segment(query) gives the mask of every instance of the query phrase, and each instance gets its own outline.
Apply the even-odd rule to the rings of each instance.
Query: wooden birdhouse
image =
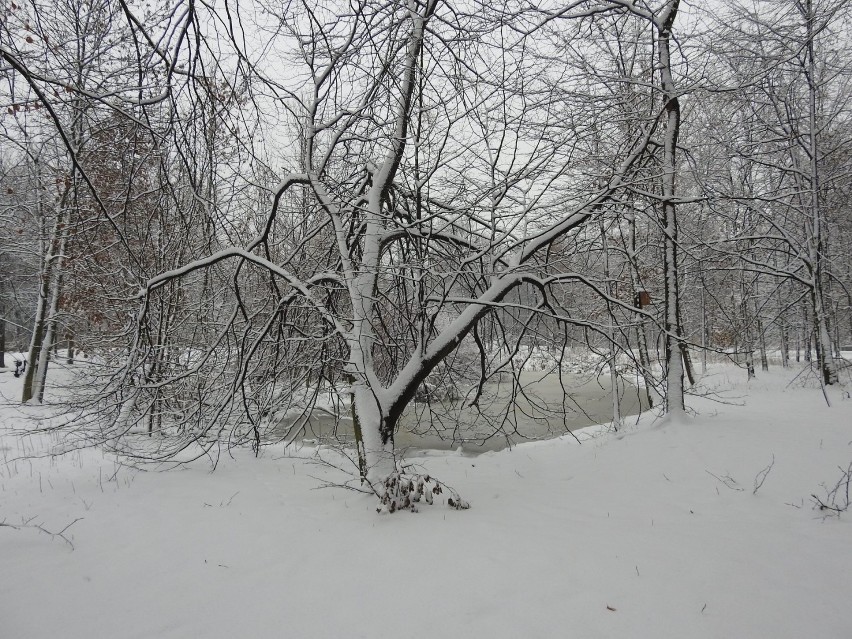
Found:
[[[634,306],[641,309],[652,304],[650,294],[648,291],[641,290],[637,291],[634,297]]]

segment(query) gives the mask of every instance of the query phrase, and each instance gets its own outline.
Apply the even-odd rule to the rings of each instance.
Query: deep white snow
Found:
[[[689,403],[698,413],[675,424],[648,416],[617,435],[593,428],[582,432],[582,446],[569,437],[472,457],[440,452],[414,461],[456,489],[473,507],[465,512],[448,509],[443,496],[417,513],[376,514],[376,498],[321,484],[345,480],[344,474],[278,448],[266,449],[259,460],[243,449],[224,456],[214,474],[202,463],[165,473],[126,469],[98,450],[75,451],[57,459],[36,457],[54,437],[14,438],[8,431],[35,426],[27,419],[49,409],[4,405],[0,438],[0,521],[19,528],[0,526],[0,638],[265,637],[479,637],[846,638],[852,636],[852,512],[836,516],[814,509],[811,494],[824,498],[852,461],[852,401],[839,389],[830,389],[831,408],[812,382],[787,384],[796,372],[773,371],[746,385],[744,371],[720,366],[702,381],[724,399],[693,398]],[[8,398],[18,397],[20,380],[0,372],[0,390]],[[755,495],[755,477],[774,460],[774,465]],[[52,536],[73,522],[62,538]]]

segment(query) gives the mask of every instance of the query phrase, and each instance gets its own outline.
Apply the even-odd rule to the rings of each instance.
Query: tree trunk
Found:
[[[24,376],[22,396],[22,402],[26,402],[33,398],[33,389],[37,364],[40,359],[46,328],[46,320],[49,295],[50,267],[51,261],[47,255],[44,261],[39,290],[39,294],[33,326],[33,332],[28,350],[27,359],[28,364]]]
[[[66,363],[69,365],[74,365],[75,349],[75,340],[73,331],[69,330],[67,337],[67,349],[68,347]]]
[[[52,267],[50,293],[50,302],[45,319],[46,330],[44,334],[44,339],[39,352],[38,363],[32,387],[32,395],[39,402],[43,402],[47,374],[51,353],[57,342],[58,315],[63,281],[63,260],[68,238],[67,231],[61,221],[64,215],[60,214],[58,225],[59,234],[58,251],[54,258]]]
[[[701,296],[701,336],[702,358],[702,374],[706,374],[707,370],[707,350],[709,341],[708,336],[708,332],[707,311],[705,295],[705,287],[702,281]]]
[[[757,328],[759,339],[760,356],[761,364],[761,370],[766,373],[769,369],[764,328],[759,315],[757,318]]]
[[[760,357],[761,369],[764,373],[769,370],[765,335],[763,322],[760,313],[760,309],[758,305],[759,291],[759,282],[756,281],[754,295],[754,312]]]
[[[802,323],[800,330],[802,338],[804,353],[804,362],[812,362],[812,336],[813,330],[810,321],[810,310],[808,305],[803,305],[803,314]]]
[[[47,340],[51,318],[56,316],[50,311],[59,300],[59,292],[51,287],[61,270],[61,262],[66,245],[67,233],[64,222],[64,215],[68,206],[68,199],[72,193],[70,184],[64,188],[58,205],[56,218],[49,237],[47,238],[40,276],[39,296],[37,301],[32,334],[27,356],[27,367],[24,377],[22,396],[22,402],[26,402],[34,397],[38,398],[42,397],[46,370],[46,362],[51,343]],[[39,371],[39,365],[44,359],[45,365],[44,376]],[[46,218],[42,215],[42,225]]]
[[[832,322],[833,328],[833,342],[835,353],[835,355],[838,359],[842,357],[841,348],[840,326],[839,317],[839,311],[835,308],[834,317],[834,321]]]
[[[351,398],[350,407],[358,461],[358,467],[362,485],[368,480],[368,475],[369,465],[366,452],[362,428],[356,405],[354,387],[353,389],[355,379],[354,376],[346,374],[345,379],[350,385],[350,396]]]
[[[808,226],[808,244],[813,280],[812,296],[817,357],[822,380],[825,385],[835,384],[838,380],[837,371],[832,355],[825,306],[825,296],[823,286],[823,219],[819,194],[820,180],[818,161],[817,118],[817,85],[815,76],[814,31],[815,14],[812,5],[812,0],[806,0],[805,4],[807,32],[807,63],[806,76],[809,93],[808,113],[809,127],[808,139],[810,162],[810,198],[811,216]]]
[[[637,312],[634,317],[636,328],[637,348],[639,356],[640,370],[645,386],[645,393],[649,408],[654,407],[653,378],[647,342],[645,316]],[[641,280],[637,254],[636,217],[631,210],[627,215],[628,227],[627,255],[630,268],[630,274],[633,298],[636,308],[641,310],[641,301],[639,297],[641,286]]]
[[[4,292],[2,285],[0,281],[0,368],[5,368],[6,336],[5,304],[5,300],[3,296]]]
[[[361,450],[359,450],[359,468],[362,462],[361,456],[366,467],[362,476],[369,481],[384,477],[393,470],[394,456],[393,424],[388,424],[388,417],[383,412],[371,388],[356,379],[352,386],[356,417],[361,433]]]
[[[666,411],[672,413],[681,413],[685,410],[684,393],[684,381],[686,344],[681,335],[680,314],[680,295],[678,279],[678,247],[679,243],[676,207],[674,199],[676,192],[676,156],[681,114],[679,101],[672,73],[670,42],[672,38],[672,26],[678,10],[679,0],[670,0],[659,25],[658,52],[664,104],[664,116],[665,120],[663,150],[662,186],[664,247],[664,265],[665,308],[664,313],[666,374]]]
[[[607,336],[609,340],[609,361],[611,388],[612,414],[612,421],[613,427],[617,432],[621,427],[622,421],[620,406],[618,384],[619,380],[617,370],[615,340],[616,333],[614,323],[615,325],[611,304],[607,300],[607,305],[609,317],[609,328]],[[613,296],[610,271],[608,239],[603,219],[601,219],[600,228],[604,261],[605,290],[608,296]]]
[[[754,346],[751,331],[751,322],[749,302],[749,296],[745,281],[741,282],[741,299],[740,303],[742,323],[742,333],[741,338],[742,350],[745,360],[748,380],[754,379],[755,375],[754,358],[753,360]],[[745,279],[745,273],[741,274]]]
[[[783,288],[779,286],[777,290],[778,304],[778,321],[781,356],[782,367],[787,368],[790,364],[790,345],[789,324],[786,317],[782,292]]]

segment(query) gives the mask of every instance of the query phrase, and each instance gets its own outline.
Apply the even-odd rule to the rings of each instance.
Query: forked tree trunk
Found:
[[[57,224],[59,233],[58,251],[53,257],[50,281],[50,302],[45,317],[45,329],[43,342],[39,350],[38,363],[34,376],[32,387],[32,396],[39,402],[43,402],[50,356],[57,344],[57,337],[59,306],[62,293],[63,277],[63,262],[67,247],[68,233],[66,226],[62,221],[65,216],[62,212]]]
[[[22,395],[22,402],[26,402],[35,397],[40,401],[43,396],[44,382],[51,343],[48,339],[51,320],[56,316],[55,310],[59,302],[59,292],[56,288],[57,281],[61,287],[61,264],[68,234],[65,217],[69,204],[68,200],[71,195],[71,186],[69,183],[64,189],[57,208],[57,216],[47,241],[46,252],[43,256],[33,329],[27,356],[27,366],[24,376]],[[38,369],[44,361],[43,375]]]

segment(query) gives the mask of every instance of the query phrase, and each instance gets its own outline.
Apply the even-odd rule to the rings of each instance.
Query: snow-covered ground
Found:
[[[344,480],[339,472],[269,447],[259,460],[241,450],[223,458],[214,474],[203,463],[165,473],[126,469],[97,450],[76,451],[61,458],[36,458],[45,438],[12,438],[7,430],[30,426],[26,418],[46,408],[3,406],[0,444],[0,533],[0,638],[260,637],[455,637],[852,638],[852,511],[839,517],[814,509],[812,493],[823,499],[852,461],[852,400],[830,388],[831,409],[819,389],[786,384],[794,374],[777,369],[746,385],[743,371],[717,366],[703,383],[719,390],[727,403],[695,398],[690,403],[699,413],[680,424],[646,418],[617,435],[593,429],[582,432],[583,445],[568,437],[472,457],[440,452],[416,461],[471,502],[471,510],[455,511],[440,502],[417,513],[376,514],[376,498],[320,485]],[[15,398],[18,380],[3,372],[0,393]],[[775,459],[755,495],[755,481]]]

